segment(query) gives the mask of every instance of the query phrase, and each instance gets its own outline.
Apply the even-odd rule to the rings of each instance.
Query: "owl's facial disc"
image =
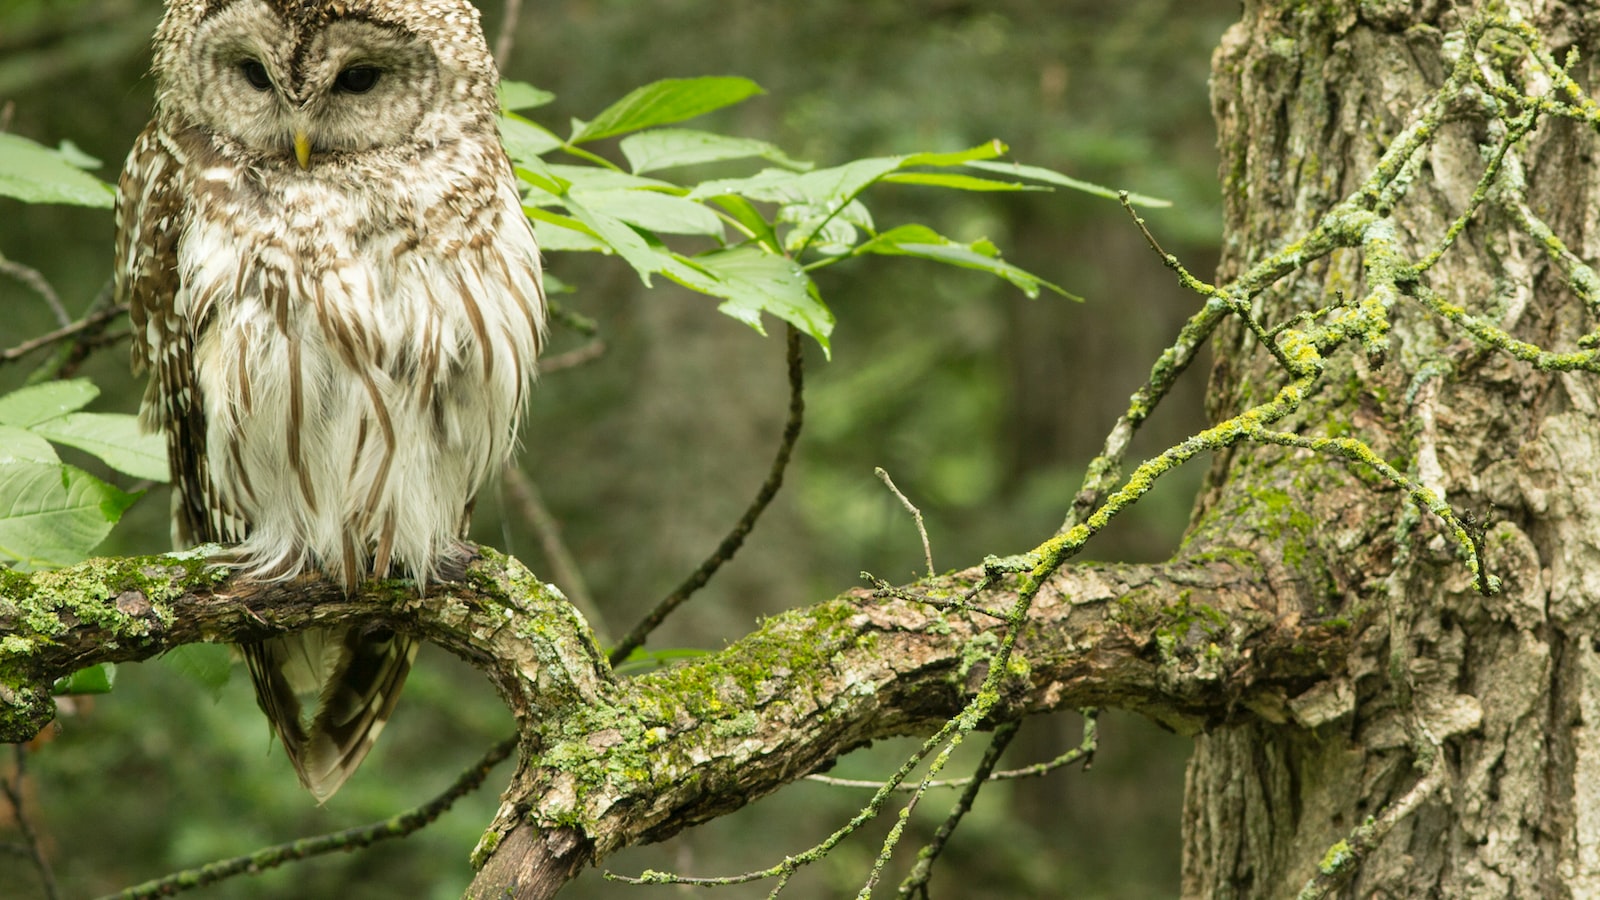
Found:
[[[195,125],[235,140],[252,154],[309,170],[326,154],[347,155],[379,150],[406,152],[440,137],[420,134],[423,120],[441,101],[439,61],[428,43],[400,25],[364,18],[309,22],[286,21],[263,0],[238,0],[203,22],[194,37],[190,53],[198,73]]]

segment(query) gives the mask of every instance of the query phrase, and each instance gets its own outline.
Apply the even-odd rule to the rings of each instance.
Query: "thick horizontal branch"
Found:
[[[983,575],[977,568],[886,591],[860,590],[767,620],[755,632],[718,653],[629,680],[616,681],[579,615],[517,562],[488,551],[461,584],[444,585],[420,599],[406,582],[377,583],[354,596],[314,579],[262,584],[234,578],[193,558],[157,557],[94,561],[53,573],[5,576],[0,597],[0,740],[25,740],[54,714],[49,692],[56,679],[91,663],[146,658],[187,642],[251,640],[326,623],[381,622],[438,643],[486,672],[519,718],[523,753],[518,772],[482,851],[479,887],[531,886],[540,862],[558,871],[554,883],[623,846],[663,839],[692,824],[720,816],[876,738],[930,732],[962,708],[981,684],[1004,624],[996,615],[1014,599],[1014,585],[1002,583],[964,604],[960,600]],[[1299,598],[1277,597],[1249,570],[1213,555],[1206,564],[1090,565],[1062,571],[1039,593],[1005,679],[994,722],[1088,705],[1134,709],[1186,732],[1250,712],[1287,717],[1288,702],[1344,663],[1349,627],[1344,623],[1307,624],[1283,610],[1300,609]]]

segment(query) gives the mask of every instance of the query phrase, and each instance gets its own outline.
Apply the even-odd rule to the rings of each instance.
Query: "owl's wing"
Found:
[[[129,307],[134,372],[149,371],[150,378],[141,406],[141,422],[146,431],[162,430],[166,436],[174,495],[174,541],[179,547],[208,542],[234,542],[242,537],[217,503],[206,465],[206,428],[192,361],[194,337],[205,324],[186,321],[178,263],[178,245],[188,216],[189,168],[184,149],[154,121],[137,139],[119,182],[116,207],[116,255],[114,285],[117,301]]]

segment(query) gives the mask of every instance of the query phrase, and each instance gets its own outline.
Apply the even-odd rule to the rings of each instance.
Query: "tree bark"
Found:
[[[1429,769],[1429,744],[1443,757],[1441,785],[1377,844],[1339,896],[1582,897],[1600,893],[1600,658],[1594,638],[1600,552],[1600,429],[1594,372],[1551,372],[1490,349],[1433,309],[1404,296],[1390,309],[1387,353],[1332,355],[1322,390],[1281,427],[1303,435],[1353,434],[1487,527],[1480,548],[1501,592],[1483,597],[1436,520],[1416,518],[1401,495],[1375,493],[1368,473],[1295,450],[1236,449],[1218,458],[1195,516],[1194,539],[1203,540],[1270,503],[1311,521],[1299,559],[1327,561],[1325,570],[1284,559],[1305,578],[1330,584],[1324,600],[1363,624],[1344,670],[1354,699],[1343,714],[1314,729],[1259,720],[1226,725],[1200,735],[1187,774],[1183,888],[1185,897],[1284,898],[1338,863],[1336,842],[1407,794]],[[1222,153],[1226,235],[1222,282],[1306,231],[1332,206],[1356,191],[1395,138],[1421,114],[1466,52],[1477,69],[1547,90],[1552,76],[1536,71],[1524,37],[1496,30],[1478,47],[1460,37],[1472,10],[1447,3],[1250,1],[1214,56],[1213,95]],[[1450,249],[1415,284],[1541,348],[1572,351],[1594,326],[1594,298],[1584,283],[1600,242],[1595,128],[1553,116],[1510,152],[1485,204]],[[1449,101],[1437,131],[1420,152],[1409,192],[1392,205],[1368,204],[1395,225],[1395,253],[1420,260],[1464,211],[1506,124],[1492,120],[1482,94],[1462,93]],[[1373,291],[1370,247],[1337,250],[1256,299],[1259,318],[1270,324]],[[1575,46],[1587,51],[1571,77],[1586,89],[1596,84],[1592,54],[1600,23],[1592,4],[1505,2],[1507,25],[1532,24],[1558,62]],[[1215,417],[1229,416],[1286,376],[1232,323],[1220,336],[1210,400]],[[1551,227],[1556,243],[1529,226],[1528,212]]]
[[[897,588],[858,591],[774,618],[724,652],[619,682],[578,615],[516,562],[490,553],[465,580],[423,600],[391,583],[351,595],[311,579],[265,586],[227,578],[190,556],[99,561],[39,576],[0,576],[0,740],[26,739],[53,715],[53,681],[88,663],[144,658],[185,642],[253,640],[326,622],[382,622],[438,643],[487,672],[518,719],[521,763],[479,851],[471,897],[549,897],[586,864],[729,812],[879,737],[930,733],[970,706],[1006,638],[1002,612],[1038,587],[984,725],[1089,704],[1133,709],[1196,739],[1185,800],[1184,895],[1192,897],[1370,896],[1555,897],[1600,895],[1600,646],[1594,639],[1600,584],[1600,355],[1593,331],[1600,279],[1583,261],[1600,256],[1596,115],[1576,92],[1595,83],[1595,63],[1540,68],[1538,56],[1596,43],[1600,13],[1576,0],[1507,0],[1493,21],[1440,0],[1249,0],[1213,60],[1227,232],[1220,276],[1196,322],[1234,316],[1216,332],[1209,409],[1218,425],[1135,472],[1117,493],[1098,480],[1119,467],[1116,453],[1095,462],[1074,523],[1011,571],[1001,562]],[[1170,465],[1209,451],[1215,455],[1182,552],[1163,566],[1059,565]],[[1143,408],[1128,416],[1108,444],[1123,446]],[[1176,352],[1159,365],[1180,370],[1189,357]]]
[[[55,679],[95,662],[148,658],[177,645],[208,639],[247,640],[327,622],[382,622],[439,644],[487,672],[517,716],[522,744],[519,768],[477,856],[482,867],[471,896],[547,897],[584,865],[630,844],[666,839],[684,828],[727,813],[877,738],[930,732],[964,708],[982,683],[1005,623],[999,617],[951,602],[985,574],[980,568],[884,591],[858,591],[774,618],[724,651],[672,668],[616,682],[577,613],[515,562],[489,552],[463,582],[424,599],[378,584],[355,596],[314,578],[265,585],[221,576],[193,558],[156,557],[99,561],[0,583],[0,739],[25,740],[54,712],[48,691]],[[1039,591],[988,724],[1061,709],[1103,704],[1135,709],[1186,733],[1259,714],[1277,722],[1318,715],[1317,684],[1342,664],[1351,632],[1346,622],[1303,623],[1280,610],[1305,605],[1294,582],[1272,583],[1224,555],[1160,566],[1093,565],[1061,570]],[[984,610],[1001,610],[1014,600],[1020,577],[1009,574],[978,600]]]

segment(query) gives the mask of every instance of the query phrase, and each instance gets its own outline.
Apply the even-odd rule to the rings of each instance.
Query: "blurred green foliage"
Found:
[[[837,318],[832,362],[808,353],[808,421],[785,489],[736,559],[649,646],[718,648],[761,615],[851,588],[862,569],[898,582],[921,570],[921,547],[908,516],[872,474],[881,465],[925,514],[939,569],[1028,548],[1059,525],[1084,465],[1194,301],[1176,288],[1113,202],[1071,194],[951,194],[887,185],[873,207],[888,221],[921,221],[958,240],[993,239],[1013,262],[1089,300],[1031,299],[991,276],[890,258],[816,274]],[[506,74],[557,94],[535,118],[550,125],[593,112],[639,85],[665,77],[744,75],[768,92],[710,119],[717,131],[767,141],[819,165],[925,149],[957,150],[998,136],[1018,159],[1176,202],[1146,217],[1168,247],[1199,272],[1215,254],[1219,217],[1206,77],[1210,49],[1237,10],[1235,1],[911,0],[821,0],[806,4],[552,0],[525,6]],[[613,634],[626,628],[713,548],[764,477],[784,416],[783,345],[713,312],[714,302],[669,285],[648,291],[620,260],[560,254],[552,273],[577,290],[562,302],[599,322],[608,352],[594,362],[543,377],[524,433],[524,468],[540,486]],[[432,796],[512,725],[487,684],[465,665],[432,651],[420,659],[396,718],[368,764],[325,809],[301,791],[239,677],[214,700],[204,687],[160,666],[121,666],[113,694],[72,700],[56,739],[29,756],[29,798],[67,896],[87,896],[276,841],[375,819]],[[1131,716],[1106,716],[1096,767],[987,789],[938,868],[935,891],[959,897],[1146,897],[1176,893],[1182,742]],[[155,0],[9,0],[0,6],[0,128],[52,147],[67,138],[109,164],[95,174],[108,180],[150,113],[147,40],[161,9]],[[318,860],[196,894],[217,897],[455,897],[469,878],[464,858],[498,801],[487,788],[421,835],[367,852]],[[719,874],[759,867],[830,832],[865,798],[850,790],[803,782],[662,846],[626,850],[607,865]],[[111,219],[105,212],[0,202],[0,254],[38,268],[77,312],[110,277]],[[1098,558],[1159,559],[1176,546],[1199,471],[1161,488],[1089,549]],[[853,895],[887,823],[879,823],[785,891],[795,898]],[[480,503],[475,537],[548,568],[518,511],[490,496]],[[129,510],[106,552],[164,550],[169,529],[163,488]],[[22,284],[0,279],[4,347],[55,327],[51,314]],[[1134,449],[1156,450],[1200,424],[1200,372],[1154,418]],[[1010,765],[1048,758],[1078,740],[1075,715],[1028,723],[1006,757]],[[120,348],[95,355],[82,372],[106,390],[98,408],[134,411],[139,393]],[[866,779],[892,769],[905,749],[889,741],[841,760],[833,774]],[[34,897],[27,860],[0,852],[0,895]],[[948,802],[933,796],[920,808],[902,858],[934,829]],[[642,896],[589,874],[563,897]],[[138,484],[66,449],[62,457],[129,489]],[[26,369],[0,368],[0,392],[20,384]],[[487,31],[496,35],[500,3],[483,0]],[[553,354],[586,340],[559,333]],[[0,809],[0,842],[15,839]],[[721,895],[765,896],[760,885]]]

